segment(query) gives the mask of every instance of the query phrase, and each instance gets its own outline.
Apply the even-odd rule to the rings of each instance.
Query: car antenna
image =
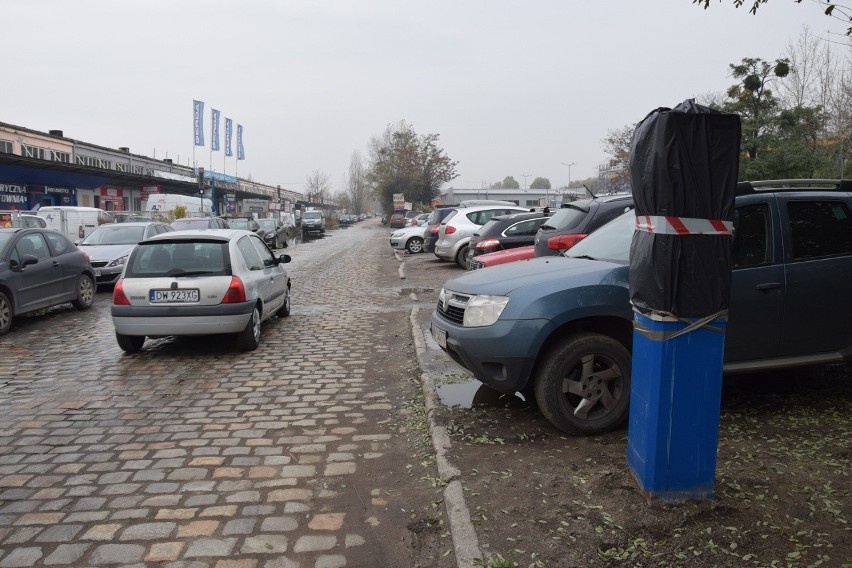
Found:
[[[598,198],[597,197],[587,185],[583,184],[583,186],[586,190],[592,197],[594,199]]]

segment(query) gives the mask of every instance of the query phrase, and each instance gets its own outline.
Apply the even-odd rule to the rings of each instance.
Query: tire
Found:
[[[467,261],[467,257],[468,245],[464,245],[457,253],[455,261],[461,268],[466,269],[468,268]]]
[[[255,306],[245,329],[238,334],[238,345],[242,351],[253,351],[260,345],[260,328],[261,322],[259,308]]]
[[[89,309],[93,305],[95,292],[96,288],[93,279],[84,273],[79,278],[77,299],[72,302],[77,309],[84,310]]]
[[[629,351],[615,339],[601,334],[585,333],[569,336],[549,349],[536,372],[534,389],[536,401],[543,415],[561,431],[574,435],[596,435],[616,429],[627,419],[630,395],[631,356]]]
[[[423,251],[423,239],[417,237],[413,237],[408,240],[406,244],[406,248],[410,254],[414,254],[419,253]]]
[[[4,335],[10,330],[13,318],[13,306],[8,296],[4,292],[0,291],[0,335]]]
[[[288,317],[291,312],[291,302],[290,287],[288,286],[286,293],[286,298],[284,303],[282,307],[277,310],[276,314],[279,318]]]
[[[120,348],[127,353],[137,353],[141,350],[145,340],[145,336],[136,336],[124,335],[116,333],[117,342]]]

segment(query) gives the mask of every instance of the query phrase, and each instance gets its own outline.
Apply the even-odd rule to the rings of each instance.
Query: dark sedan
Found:
[[[629,209],[633,208],[633,195],[609,195],[587,199],[583,199],[566,204],[556,211],[548,221],[539,228],[534,240],[535,248],[535,256],[553,256],[561,250],[567,249],[590,233],[617,217]],[[561,242],[561,246],[553,247],[550,239],[560,236],[564,237]]]
[[[274,249],[287,248],[289,245],[288,227],[280,219],[265,218],[257,221],[262,232],[258,232],[262,237],[268,246]]]
[[[87,255],[81,251],[65,236],[55,231],[44,229],[13,228],[0,230],[0,335],[7,333],[15,316],[69,302],[81,309],[90,308],[94,300],[95,288],[94,272]]]
[[[544,224],[549,221],[550,214],[542,212],[527,212],[494,217],[474,233],[468,247],[468,260],[477,256],[497,251],[532,245],[538,230]]]

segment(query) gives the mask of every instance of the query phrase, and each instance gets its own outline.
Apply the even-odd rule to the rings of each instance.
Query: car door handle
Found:
[[[757,290],[762,291],[766,291],[776,289],[781,289],[781,283],[775,282],[767,282],[769,283],[758,284],[756,287]]]

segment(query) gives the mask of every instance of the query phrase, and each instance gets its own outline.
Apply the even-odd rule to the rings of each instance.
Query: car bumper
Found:
[[[116,333],[134,336],[188,336],[236,333],[243,331],[250,320],[251,314],[256,304],[252,301],[238,304],[223,304],[212,306],[111,306],[111,314]]]
[[[98,268],[94,268],[96,280],[96,284],[99,285],[115,284],[120,277],[123,269],[123,265],[118,267],[112,267],[108,268],[104,267]]]
[[[436,311],[432,313],[431,326],[432,336],[453,360],[472,373],[476,379],[502,392],[511,393],[523,390],[529,382],[535,363],[538,346],[534,344],[534,338],[541,337],[542,328],[553,326],[551,322],[545,319],[505,321],[500,320],[492,326],[472,328],[466,328],[445,320]],[[445,341],[439,341],[445,332]]]
[[[405,241],[401,238],[390,238],[390,246],[395,250],[405,251]]]
[[[434,250],[434,254],[439,258],[443,260],[454,260],[455,256],[454,245],[442,245],[440,240],[435,245]]]

